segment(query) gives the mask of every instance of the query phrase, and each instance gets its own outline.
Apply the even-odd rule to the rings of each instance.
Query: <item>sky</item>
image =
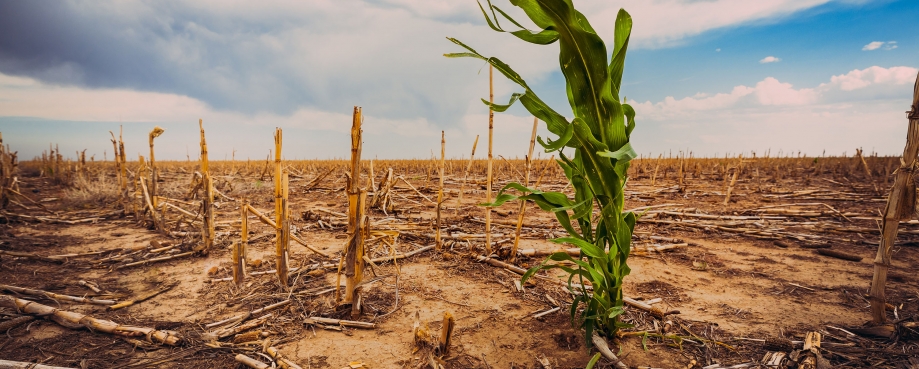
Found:
[[[448,157],[467,157],[477,134],[480,138],[476,157],[484,157],[488,139],[488,108],[478,100],[488,96],[488,68],[480,60],[444,58],[442,54],[461,51],[445,37],[456,37],[485,55],[497,57],[511,65],[547,103],[566,116],[571,116],[558,63],[558,45],[536,46],[488,28],[475,0],[342,0],[274,1],[207,0],[195,1],[96,0],[34,1],[0,0],[0,128],[5,142],[24,159],[32,159],[56,143],[66,157],[83,150],[96,160],[113,158],[109,132],[123,133],[129,158],[147,154],[147,133],[158,125],[166,130],[156,141],[158,159],[186,160],[198,157],[198,120],[203,119],[211,159],[262,159],[273,149],[274,127],[284,128],[285,159],[342,158],[349,156],[351,111],[361,105],[364,116],[364,158],[429,158],[439,151],[441,130],[445,132]],[[621,7],[632,15],[634,24],[621,93],[637,112],[632,144],[639,153],[652,156],[691,152],[696,156],[803,152],[809,155],[850,155],[858,148],[882,155],[900,155],[906,139],[906,116],[919,66],[919,2],[912,0],[572,0],[604,40],[612,40],[615,15]],[[520,106],[495,115],[494,153],[508,158],[525,156],[534,119]],[[495,101],[504,102],[520,88],[495,73]],[[492,2],[532,29],[536,28],[508,0]],[[539,135],[551,138],[541,122]]]

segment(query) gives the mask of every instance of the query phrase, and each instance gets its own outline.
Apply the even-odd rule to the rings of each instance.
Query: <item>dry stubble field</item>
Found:
[[[272,174],[266,162],[213,162],[210,170],[220,195],[215,203],[217,240],[207,256],[193,255],[160,262],[136,263],[163,255],[183,254],[200,241],[198,223],[176,211],[167,212],[166,232],[155,232],[148,221],[121,212],[113,163],[96,163],[55,177],[40,161],[19,164],[19,191],[37,204],[15,195],[0,219],[0,250],[34,256],[0,255],[0,284],[78,296],[94,296],[79,280],[97,284],[102,298],[129,299],[168,287],[166,292],[115,312],[102,305],[80,304],[2,291],[60,309],[130,325],[178,332],[185,340],[175,348],[91,331],[70,329],[43,318],[4,331],[0,337],[0,359],[76,368],[142,367],[237,368],[234,356],[239,353],[267,362],[262,353],[265,340],[302,368],[341,368],[345,367],[400,368],[429,367],[428,351],[412,342],[415,321],[438,337],[445,311],[456,319],[449,354],[439,359],[444,368],[583,368],[591,356],[580,330],[572,327],[567,313],[571,295],[554,275],[520,286],[515,272],[475,260],[484,248],[484,208],[475,205],[484,200],[484,161],[476,161],[457,206],[466,161],[453,159],[446,164],[442,252],[428,250],[395,262],[379,260],[433,245],[435,206],[438,182],[435,160],[374,161],[374,183],[390,168],[419,191],[400,181],[392,188],[394,211],[372,210],[367,255],[378,260],[365,276],[362,321],[376,323],[372,330],[318,323],[312,317],[351,319],[351,309],[335,304],[336,268],[347,234],[346,161],[285,161],[289,170],[292,226],[305,243],[331,256],[325,258],[296,243],[291,243],[291,289],[281,289],[274,274],[250,275],[240,288],[225,279],[231,275],[230,245],[240,239],[239,199],[268,214],[274,212]],[[747,158],[634,160],[626,195],[626,208],[641,209],[624,295],[674,313],[660,320],[639,309],[628,308],[624,320],[635,325],[618,340],[619,356],[630,367],[677,368],[723,367],[760,361],[767,352],[760,338],[782,337],[800,342],[808,331],[823,332],[827,357],[835,367],[904,367],[919,354],[906,331],[893,341],[848,334],[870,319],[866,296],[879,237],[879,218],[898,158]],[[887,285],[890,318],[907,321],[917,314],[919,294],[914,271],[919,264],[919,225],[904,222],[894,251],[892,272]],[[161,162],[159,196],[193,214],[198,200],[189,195],[196,162]],[[564,234],[552,215],[528,206],[519,249],[549,251],[560,247],[546,240]],[[287,300],[249,334],[209,340],[207,324]],[[274,269],[274,230],[253,219],[249,221],[248,273]],[[519,204],[509,203],[493,211],[493,242],[504,259],[512,243]],[[543,160],[534,164],[534,177],[545,168],[540,189],[569,191],[556,164]],[[522,160],[496,161],[496,190],[509,181],[522,181]],[[526,269],[544,258],[520,256],[515,263]],[[0,325],[20,315],[12,309],[1,309]],[[739,164],[729,203],[722,203]],[[98,254],[46,259],[33,257],[90,253]],[[365,182],[370,175],[370,161],[363,161]],[[839,259],[840,254],[862,258],[858,261]]]

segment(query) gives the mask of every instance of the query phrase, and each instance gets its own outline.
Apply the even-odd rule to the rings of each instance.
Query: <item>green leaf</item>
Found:
[[[442,55],[449,58],[453,58],[470,57],[485,60],[485,58],[480,55],[472,53],[446,53]]]
[[[509,21],[521,29],[510,33],[522,40],[532,43],[541,45],[545,45],[553,43],[558,40],[558,33],[551,29],[543,29],[541,32],[535,33],[527,29],[502,10],[496,6],[492,6],[492,9],[497,11]]]
[[[615,23],[615,40],[612,61],[609,67],[609,74],[611,79],[614,95],[618,95],[620,89],[622,76],[624,68],[625,58],[632,26],[632,18],[624,9],[620,9]]]
[[[588,267],[588,264],[580,260],[573,259],[572,257],[565,252],[557,252],[550,255],[537,266],[529,269],[524,273],[521,279],[521,283],[524,283],[536,273],[541,270],[556,269],[561,269],[570,275],[577,275],[585,272],[573,269],[563,265],[555,264],[546,264],[550,261],[567,261],[576,264],[582,268]],[[582,275],[587,276],[587,274],[583,274]]]
[[[515,182],[511,182],[506,185],[499,190],[499,194],[504,192],[510,189],[514,189],[526,193],[541,194],[542,192],[537,189],[533,188],[529,188]]]
[[[601,354],[600,353],[596,353],[590,360],[585,368],[586,369],[593,369],[596,364],[599,360],[601,356]]]
[[[557,219],[562,227],[568,232],[568,234],[579,238],[586,239],[587,237],[583,234],[578,233],[571,225],[571,220],[567,212],[556,212],[555,214]],[[546,208],[542,210],[547,210]],[[589,234],[585,235],[588,236]]]
[[[502,10],[496,6],[492,5],[491,4],[491,8],[499,13],[513,24],[519,28],[523,29],[527,29],[525,27],[516,21],[506,13]]]
[[[632,147],[630,143],[627,143],[619,149],[613,152],[608,151],[608,150],[596,153],[600,156],[613,159],[617,161],[621,161],[623,160],[628,161],[638,156]]]
[[[579,207],[583,206],[584,204],[588,203],[592,200],[590,199],[585,199],[584,201],[565,206],[558,207],[550,209],[548,210],[552,212],[557,212],[566,211]],[[576,219],[581,218],[575,214],[574,219]]]
[[[548,153],[562,149],[565,145],[569,142],[573,135],[573,126],[570,124],[566,124],[565,130],[560,136],[559,138],[553,141],[549,141],[548,143],[544,142],[541,137],[537,137],[538,142],[544,147],[546,153]]]
[[[622,107],[627,120],[626,135],[630,137],[631,133],[635,127],[635,123],[634,121],[635,115],[635,111],[630,104],[622,104]]]
[[[630,251],[630,244],[636,220],[635,214],[629,211],[623,218],[617,233],[617,246],[619,247],[619,251],[623,256],[624,258],[627,257]]]
[[[581,147],[578,152],[582,154],[581,160],[584,160],[585,175],[590,183],[591,191],[597,195],[604,195],[612,198],[620,190],[615,172],[609,160],[601,157],[597,153],[608,150],[606,145],[596,139],[590,132],[586,124],[581,120],[577,118],[571,123],[574,127],[574,137],[579,143]],[[610,227],[610,229],[615,229],[615,227]]]
[[[597,258],[605,258],[607,256],[603,250],[595,245],[580,239],[569,237],[564,237],[562,238],[558,238],[551,240],[551,242],[558,243],[568,243],[576,246],[581,249],[584,254],[590,257]]]
[[[491,103],[485,99],[481,99],[482,102],[496,112],[504,112],[517,101],[522,94],[518,93],[513,93],[508,104],[504,105],[500,105]]]
[[[513,201],[521,197],[508,194],[499,194],[492,203],[482,203],[478,204],[479,206],[492,207],[498,207],[509,201]]]
[[[545,45],[551,44],[558,40],[559,36],[555,30],[547,29],[540,32],[536,33],[526,30],[521,30],[512,32],[510,33],[520,39],[534,44]]]
[[[589,264],[581,260],[572,258],[567,252],[557,252],[548,256],[547,260],[571,262],[575,264],[584,269],[589,269]]]
[[[540,0],[510,0],[511,4],[524,10],[531,21],[539,27],[545,29],[555,25],[552,20],[537,4]]]
[[[526,271],[521,278],[521,284],[525,284],[526,281],[536,273],[544,268],[546,264],[549,260],[549,258],[546,258],[537,266],[531,268]]]
[[[477,1],[481,11],[489,26],[493,30],[499,32],[504,32],[504,30],[500,28],[500,25],[495,25],[497,24],[497,20],[496,16],[493,23],[492,19],[488,15],[481,3]],[[489,0],[488,0],[489,8],[493,8]],[[494,12],[492,9],[492,15],[494,18]]]
[[[555,30],[559,32],[561,68],[571,94],[570,103],[576,117],[583,119],[592,132],[613,148],[617,148],[625,142],[624,122],[620,125],[615,124],[617,120],[622,121],[623,117],[614,115],[616,100],[612,95],[612,90],[607,87],[610,82],[608,77],[607,56],[605,45],[580,12],[574,9],[570,1],[554,1],[539,0],[526,5],[539,7],[541,13],[547,16]]]

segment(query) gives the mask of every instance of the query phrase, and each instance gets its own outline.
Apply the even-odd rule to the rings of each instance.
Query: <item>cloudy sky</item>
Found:
[[[56,142],[65,154],[84,149],[98,160],[112,155],[108,132],[123,126],[129,155],[146,152],[146,135],[156,124],[167,130],[157,141],[159,158],[180,159],[197,156],[197,120],[203,118],[212,158],[264,158],[273,146],[273,127],[284,127],[286,158],[332,158],[348,156],[351,107],[362,105],[365,117],[365,158],[426,158],[439,149],[440,130],[446,131],[448,156],[466,156],[476,135],[481,135],[480,149],[487,140],[487,108],[478,99],[488,94],[488,70],[479,60],[443,58],[442,53],[460,51],[444,37],[456,37],[484,54],[497,56],[512,65],[557,111],[570,113],[557,63],[558,45],[536,46],[489,30],[474,0],[148,1],[138,0],[0,1],[0,128],[7,143],[27,160]],[[635,148],[644,155],[691,150],[696,156],[756,151],[851,154],[857,146],[883,154],[899,154],[905,141],[905,117],[919,65],[919,1],[799,0],[573,0],[605,40],[612,40],[615,15],[621,6],[634,16],[634,29],[623,81],[623,93],[637,110],[637,127],[631,137]],[[495,117],[495,153],[511,157],[525,154],[532,118],[519,106]],[[496,101],[504,101],[517,87],[495,76]],[[506,0],[494,1],[504,10],[514,9]]]

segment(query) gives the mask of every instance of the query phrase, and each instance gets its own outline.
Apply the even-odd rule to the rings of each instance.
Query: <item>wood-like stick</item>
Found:
[[[268,355],[272,357],[281,369],[304,369],[281,354],[279,349],[270,346],[263,349]]]
[[[445,161],[445,136],[444,131],[442,131],[441,146],[441,156],[439,166],[439,180],[438,195],[436,207],[436,224],[435,222],[436,233],[435,242],[437,252],[442,248],[441,229],[441,211],[443,200],[443,193]]]
[[[361,188],[361,182],[360,163],[362,143],[362,109],[355,105],[353,113],[353,119],[351,133],[351,157],[350,180],[347,187],[347,192],[349,205],[348,222],[349,239],[345,245],[344,256],[342,260],[346,282],[345,294],[342,302],[353,304],[359,299],[357,290],[362,278],[364,266],[364,244],[366,221],[365,211],[366,193]]]
[[[248,200],[243,200],[240,207],[241,225],[240,240],[233,248],[233,278],[237,286],[241,286],[245,279],[246,275],[246,259],[248,239]]]
[[[209,170],[209,164],[207,146],[205,138],[205,132],[203,128],[203,120],[199,118],[200,140],[200,146],[201,150],[200,159],[201,179],[204,190],[204,197],[202,200],[203,213],[202,230],[202,243],[194,248],[194,251],[207,254],[216,236],[215,231],[213,205],[212,206],[213,196],[213,182]]]
[[[521,200],[518,213],[518,217],[513,245],[509,257],[510,261],[513,262],[516,258],[520,238],[520,234],[524,219],[524,215],[526,210],[526,200]],[[538,125],[538,118],[534,117],[534,121],[529,146],[528,153],[525,159],[525,163],[524,186],[529,186],[530,173],[531,169],[531,160],[535,144]]]
[[[742,155],[735,168],[728,189],[727,189],[725,198],[723,202],[723,206],[728,204],[736,182],[739,173],[741,169],[742,163]]]
[[[881,228],[881,237],[879,247],[874,262],[874,269],[871,287],[869,292],[872,318],[873,322],[879,324],[887,321],[885,288],[888,271],[891,264],[890,251],[895,242],[898,231],[899,220],[910,217],[916,204],[905,201],[912,197],[907,193],[911,188],[909,183],[917,166],[917,155],[919,155],[919,74],[914,85],[914,95],[912,105],[908,117],[908,124],[907,143],[904,149],[900,167],[897,171],[895,180],[888,199]]]
[[[451,340],[452,333],[454,329],[455,322],[454,318],[450,312],[445,312],[444,315],[443,322],[439,344],[439,350],[441,355],[445,357],[448,356]]]
[[[151,174],[150,176],[149,195],[152,201],[151,216],[154,220],[154,224],[158,232],[164,232],[165,228],[165,219],[156,220],[157,216],[155,209],[158,209],[157,194],[157,186],[158,178],[157,169],[155,165],[154,146],[154,139],[162,134],[165,130],[156,125],[153,130],[149,134],[150,157],[149,158]]]
[[[486,203],[492,203],[493,157],[493,137],[494,111],[489,104],[489,135],[488,142],[486,192]],[[491,222],[491,207],[485,207],[485,232],[486,236],[485,245],[485,255],[491,255],[492,251]],[[493,66],[489,63],[489,100],[490,104],[494,103],[493,83]]]
[[[285,217],[286,213],[285,209],[286,201],[284,197],[284,176],[281,159],[282,157],[282,130],[277,128],[274,136],[275,144],[275,171],[274,175],[275,189],[275,202],[276,246],[276,268],[280,284],[285,288],[288,287],[287,240],[285,233],[287,226]]]
[[[160,343],[172,346],[176,346],[182,342],[182,337],[175,332],[143,327],[126,326],[111,321],[94,318],[83,314],[62,310],[34,302],[13,297],[0,295],[0,306],[10,308],[25,314],[46,317],[66,327],[85,327],[91,330],[127,337],[145,338],[151,342]]]
[[[159,229],[158,222],[156,215],[156,211],[148,191],[148,188],[145,182],[145,178],[143,176],[139,177],[142,191],[143,195],[143,199],[146,207],[150,211],[152,220],[155,228]]]
[[[243,354],[237,354],[234,360],[250,368],[257,369],[267,369],[271,367],[269,365],[250,357]]]
[[[247,203],[246,205],[247,211],[252,213],[261,221],[265,224],[273,228],[279,228],[276,222],[265,215]]]
[[[20,287],[0,284],[0,290],[4,290],[20,294],[45,297],[56,300],[78,303],[82,303],[100,305],[112,305],[116,304],[116,300],[98,299],[65,295],[55,293],[41,290]]]

